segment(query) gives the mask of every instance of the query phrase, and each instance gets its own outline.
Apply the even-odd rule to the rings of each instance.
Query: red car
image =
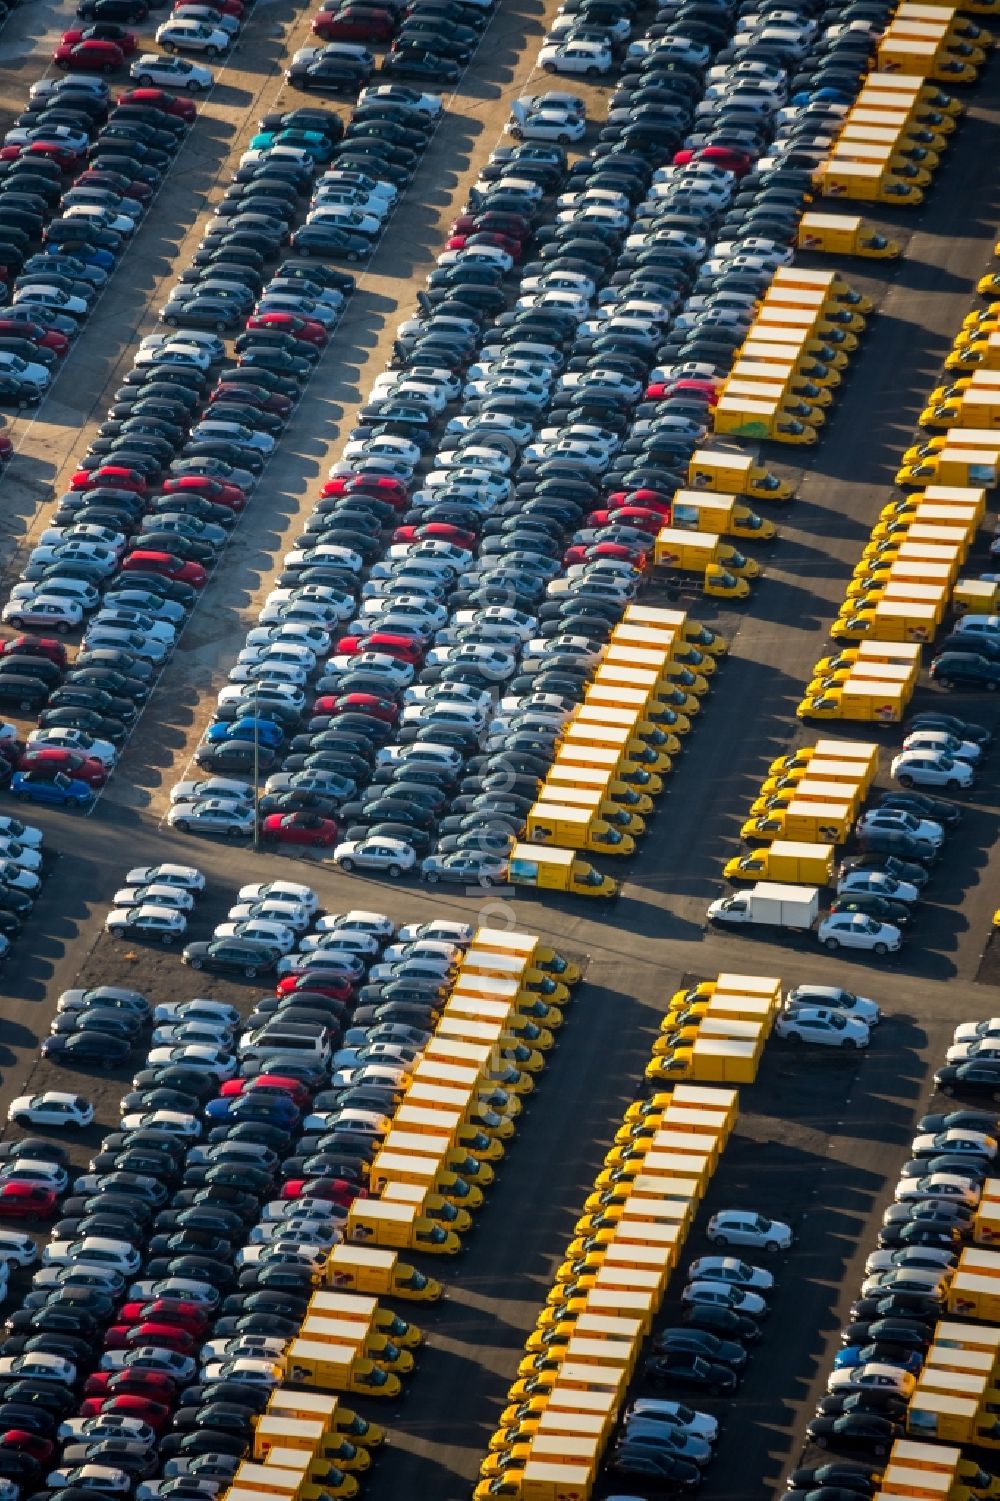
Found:
[[[73,28],[63,33],[61,40],[61,44],[73,46],[83,43],[98,42],[115,46],[126,57],[134,55],[137,49],[137,38],[135,34],[120,26],[108,23],[94,23],[88,26]]]
[[[22,634],[4,641],[0,646],[0,655],[7,656],[27,654],[44,657],[61,667],[65,667],[68,660],[67,648],[62,642],[52,638],[47,638],[26,634]]]
[[[279,1197],[284,1200],[306,1197],[321,1199],[348,1207],[357,1197],[367,1197],[367,1192],[344,1179],[300,1179],[287,1179],[281,1188]]]
[[[698,161],[703,161],[733,173],[738,178],[742,178],[753,167],[754,159],[749,152],[722,146],[706,146],[696,149],[686,148],[676,152],[672,160],[674,165],[679,166],[685,165]]]
[[[234,511],[242,511],[247,502],[247,496],[240,487],[205,476],[181,476],[167,479],[161,487],[163,494],[197,494],[214,503],[226,506]]]
[[[11,1450],[29,1455],[40,1464],[50,1461],[55,1453],[55,1446],[53,1442],[38,1435],[23,1429],[12,1428],[0,1435],[0,1455]]]
[[[210,400],[215,401],[230,398],[236,398],[261,410],[284,416],[291,412],[293,405],[291,398],[275,392],[271,392],[261,387],[223,380],[219,381],[211,394]]]
[[[146,1301],[132,1300],[123,1305],[118,1316],[122,1322],[133,1324],[149,1321],[173,1325],[196,1336],[204,1332],[208,1325],[209,1319],[202,1305],[181,1299],[161,1298]],[[173,1378],[164,1377],[167,1381]]]
[[[504,250],[516,261],[520,259],[523,247],[521,241],[513,237],[494,231],[479,230],[473,233],[453,234],[446,242],[445,250],[458,250],[480,246],[490,246]]]
[[[187,123],[193,122],[197,114],[196,106],[190,99],[174,96],[162,89],[154,87],[137,87],[119,96],[119,103],[132,103],[150,106],[179,117]]]
[[[384,653],[417,667],[422,663],[425,649],[424,644],[413,639],[384,632],[374,632],[368,635],[344,636],[336,645],[334,654],[351,656],[368,651]]]
[[[132,180],[122,173],[102,168],[85,170],[76,181],[75,186],[90,186],[106,189],[122,196],[134,198],[144,203],[153,195],[150,185]]]
[[[478,540],[473,533],[450,524],[436,522],[418,525],[408,524],[399,527],[394,530],[392,537],[394,543],[418,542],[424,540],[439,540],[448,542],[472,552]]]
[[[59,356],[65,355],[70,347],[70,341],[67,336],[55,330],[46,329],[41,324],[0,317],[0,335],[29,339],[38,346],[50,349]]]
[[[330,847],[337,842],[339,835],[338,827],[334,820],[304,811],[285,815],[273,813],[264,818],[261,830],[261,838],[283,844]]]
[[[28,748],[21,757],[19,769],[26,771],[41,772],[50,775],[63,774],[84,782],[93,787],[102,787],[107,780],[108,768],[99,760],[74,752],[55,748],[38,750]]]
[[[266,1074],[257,1076],[251,1080],[236,1078],[223,1082],[218,1090],[221,1098],[232,1098],[248,1093],[261,1092],[265,1094],[276,1093],[288,1096],[296,1105],[306,1105],[311,1097],[311,1091],[299,1080],[278,1074]]]
[[[62,43],[53,51],[52,60],[57,66],[67,70],[91,73],[111,73],[123,68],[126,54],[114,43],[94,39],[72,43]]]
[[[276,996],[283,997],[302,991],[314,991],[333,999],[349,1001],[355,996],[355,988],[349,980],[333,977],[314,977],[299,975],[287,975],[278,981],[276,988]]]
[[[84,1396],[104,1399],[116,1395],[136,1395],[156,1401],[169,1402],[176,1394],[176,1383],[164,1373],[122,1370],[117,1372],[99,1371],[88,1377],[84,1387]]]
[[[315,709],[317,713],[336,715],[351,712],[365,713],[388,724],[395,724],[399,715],[399,707],[393,700],[383,698],[366,692],[357,692],[344,695],[325,696],[322,700],[324,707]]]
[[[615,509],[624,505],[655,506],[664,506],[669,509],[673,495],[648,487],[642,487],[630,491],[620,490],[609,493],[604,499],[605,506],[609,509]]]
[[[365,476],[352,474],[339,476],[325,483],[320,491],[322,497],[361,493],[374,494],[377,498],[387,500],[390,504],[398,502],[409,504],[409,487],[401,480],[387,476]]]
[[[0,1217],[33,1221],[52,1220],[58,1208],[58,1197],[54,1190],[30,1183],[14,1182],[0,1185]]]
[[[36,141],[25,147],[14,145],[6,146],[0,149],[0,160],[9,161],[34,156],[43,156],[53,161],[65,172],[74,171],[81,161],[80,153],[60,142]]]
[[[599,510],[589,513],[584,524],[588,527],[601,527],[611,524],[626,524],[648,532],[655,536],[664,526],[669,525],[668,513],[634,507],[626,507],[613,510]]]
[[[396,23],[393,11],[348,5],[334,11],[320,11],[315,17],[312,24],[312,32],[325,40],[350,40],[362,42],[382,42],[391,40],[395,33]]]
[[[142,494],[147,493],[149,486],[145,477],[125,466],[109,464],[93,471],[81,470],[74,472],[70,484],[70,488],[78,491],[109,485],[119,489],[126,489]]]
[[[247,320],[247,330],[276,328],[300,341],[323,347],[329,338],[328,331],[317,321],[280,311],[270,311],[252,316]]]
[[[112,1397],[98,1404],[98,1410],[101,1415],[112,1413],[134,1418],[146,1423],[158,1434],[162,1433],[170,1423],[173,1411],[167,1404],[136,1395],[123,1394]],[[81,1408],[81,1416],[86,1415]]]
[[[138,571],[159,573],[166,577],[189,583],[198,589],[204,587],[208,577],[206,569],[200,564],[193,561],[186,561],[172,554],[162,552],[137,549],[127,554],[121,565],[123,571]]]
[[[621,543],[608,541],[584,546],[574,546],[568,549],[564,555],[564,562],[567,567],[575,563],[583,563],[605,558],[628,563],[638,571],[643,571],[647,565],[647,555],[638,549]]]

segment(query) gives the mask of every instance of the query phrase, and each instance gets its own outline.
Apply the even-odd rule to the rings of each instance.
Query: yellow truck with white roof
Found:
[[[822,690],[820,694],[808,696],[799,703],[795,712],[799,719],[846,719],[863,722],[888,724],[900,722],[910,695],[904,684],[849,677],[842,686]]]
[[[922,411],[918,420],[922,427],[934,428],[977,429],[992,433],[995,441],[1000,437],[1000,388],[979,387],[965,389],[959,396],[928,404]],[[955,441],[961,441],[958,433]]]
[[[406,1247],[430,1254],[458,1254],[462,1244],[455,1232],[419,1215],[412,1205],[368,1199],[355,1201],[351,1206],[345,1230],[346,1242],[393,1247]]]
[[[585,790],[607,799],[615,806],[620,806],[631,814],[644,818],[653,811],[654,805],[651,797],[632,788],[609,771],[563,763],[556,759],[546,775],[546,785],[564,792],[571,790]]]
[[[785,808],[774,810],[758,818],[750,818],[741,826],[740,837],[750,842],[770,843],[774,840],[800,841],[838,844],[846,841],[854,818],[854,807],[849,799],[827,803],[793,799]]]
[[[899,257],[900,245],[881,234],[858,215],[839,215],[807,211],[798,222],[797,244],[800,249],[824,253],[886,259]]]
[[[839,198],[855,201],[877,201],[902,206],[917,206],[923,202],[923,193],[919,188],[904,180],[878,163],[852,160],[838,160],[825,162],[815,173],[814,182],[822,197]]]
[[[818,777],[807,777],[787,788],[759,794],[750,807],[751,818],[758,821],[776,811],[786,809],[793,802],[813,802],[829,804],[847,800],[853,805],[852,812],[856,816],[860,802],[860,789],[841,781],[826,781]]]
[[[831,387],[811,380],[799,369],[799,364],[789,351],[781,358],[757,358],[751,354],[740,353],[732,367],[726,389],[732,395],[745,394],[742,383],[750,382],[770,388],[766,393],[769,399],[775,397],[781,400],[787,395],[794,401],[803,401],[814,407],[825,408],[833,403]]]
[[[746,540],[771,541],[778,533],[773,523],[762,518],[750,508],[740,502],[735,494],[714,493],[709,495],[690,489],[675,491],[671,501],[671,526],[676,529],[738,537]]]
[[[742,600],[750,594],[747,579],[759,575],[759,565],[723,542],[717,533],[680,530],[673,527],[663,527],[657,535],[654,550],[654,561],[656,566],[701,575],[705,594]]]
[[[820,428],[825,422],[825,413],[819,404],[809,402],[780,382],[764,379],[748,379],[730,375],[725,382],[722,400],[774,408],[780,420],[803,422],[814,428]]]
[[[761,499],[779,501],[789,499],[793,493],[790,483],[779,479],[765,468],[754,462],[751,456],[739,450],[721,447],[696,450],[688,464],[687,482],[690,487],[700,491],[733,492]]]
[[[699,621],[689,616],[688,612],[680,609],[642,605],[633,602],[627,605],[623,617],[623,622],[656,627],[671,628],[678,632],[686,642],[712,655],[724,655],[728,650],[729,643],[721,633],[705,626]]]
[[[413,1267],[399,1261],[396,1252],[342,1243],[332,1248],[326,1263],[324,1278],[328,1287],[417,1301],[438,1301],[442,1295],[442,1285]]]
[[[331,1391],[352,1392],[368,1396],[390,1399],[398,1397],[402,1388],[398,1376],[385,1370],[363,1355],[350,1343],[339,1344],[331,1341],[310,1341],[299,1338],[289,1344],[286,1355],[286,1376],[290,1381]]]
[[[787,416],[776,400],[752,400],[741,397],[722,396],[713,410],[713,428],[716,433],[748,438],[767,439],[794,445],[811,445],[817,441],[818,435],[815,426],[794,416]]]
[[[631,855],[635,850],[635,841],[630,834],[624,834],[588,809],[552,802],[537,801],[528,813],[524,830],[524,838],[532,844],[554,845],[618,856]]]
[[[952,605],[957,615],[969,613],[990,615],[1000,613],[1000,582],[995,579],[963,578],[957,580],[952,596]]]
[[[772,844],[730,859],[726,864],[723,873],[726,879],[733,883],[755,883],[761,881],[822,886],[831,884],[833,879],[835,848],[832,843],[799,841],[776,839]]]
[[[836,271],[807,269],[794,262],[775,269],[770,288],[775,291],[787,288],[801,288],[822,293],[833,305],[842,307],[853,313],[866,315],[873,310],[874,303],[871,298],[859,292]]]
[[[974,371],[978,368],[996,370],[1000,369],[1000,333],[991,333],[983,338],[975,340],[972,344],[963,344],[951,350],[944,362],[946,370]]]
[[[883,598],[872,606],[851,600],[835,621],[829,634],[836,640],[861,640],[867,637],[885,641],[912,642],[928,642],[932,640],[941,622],[944,606],[942,600],[932,605],[926,602]]]
[[[593,818],[605,821],[620,833],[628,834],[635,838],[645,832],[645,824],[642,818],[608,797],[603,791],[585,787],[567,785],[558,779],[554,781],[547,777],[538,797],[538,802],[587,810]]]
[[[905,465],[896,472],[895,481],[896,485],[922,487],[928,482],[967,487],[995,488],[997,484],[998,459],[981,449],[951,446],[915,465]]]
[[[618,895],[619,884],[577,857],[574,851],[567,849],[546,849],[523,842],[514,845],[509,857],[506,877],[509,884],[544,889],[563,891],[571,894],[612,898]]]

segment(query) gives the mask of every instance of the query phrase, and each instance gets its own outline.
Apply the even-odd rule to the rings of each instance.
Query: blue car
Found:
[[[84,264],[98,267],[109,272],[116,266],[116,259],[112,252],[104,248],[87,246],[82,246],[73,251],[74,256]],[[45,247],[42,253],[50,255],[64,254],[65,252],[57,242]]]
[[[272,720],[247,716],[232,722],[221,721],[212,724],[206,733],[206,741],[210,744],[219,744],[234,740],[253,740],[258,737],[260,745],[276,750],[282,743],[285,736],[282,728]]]
[[[844,1348],[835,1355],[834,1362],[835,1369],[857,1366],[873,1361],[894,1366],[914,1374],[920,1373],[924,1362],[923,1354],[918,1351],[906,1351],[893,1346],[889,1343],[883,1344],[874,1343],[865,1345],[851,1345]]]
[[[245,1103],[241,1106],[239,1101],[247,1101],[247,1096],[218,1097],[208,1102],[204,1109],[206,1119],[213,1122],[238,1121],[242,1119],[266,1119],[275,1123],[286,1122],[290,1125],[297,1123],[300,1117],[300,1110],[290,1098],[280,1096],[275,1092],[274,1097],[269,1096],[264,1102],[255,1098],[249,1106]]]
[[[71,778],[60,772],[53,777],[34,772],[19,771],[14,774],[10,786],[13,795],[24,800],[53,806],[87,808],[95,798],[95,789],[83,781]]]

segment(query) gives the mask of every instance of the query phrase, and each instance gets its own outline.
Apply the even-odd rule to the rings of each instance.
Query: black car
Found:
[[[792,1471],[787,1480],[787,1486],[804,1492],[818,1487],[837,1487],[862,1497],[873,1496],[881,1484],[883,1472],[868,1466],[858,1465],[843,1461],[832,1461],[816,1466],[802,1466]]]
[[[883,923],[905,926],[909,924],[913,916],[913,909],[909,904],[887,898],[871,893],[848,892],[834,900],[830,907],[830,912],[852,912],[870,916]]]
[[[807,1437],[820,1447],[870,1454],[881,1457],[889,1453],[894,1441],[903,1435],[904,1429],[902,1422],[878,1414],[853,1412],[840,1417],[817,1417],[812,1419],[806,1429]]]
[[[1000,1057],[994,1060],[982,1059],[942,1066],[935,1072],[935,1086],[943,1094],[950,1096],[958,1094],[975,1098],[986,1098],[1000,1103]]]
[[[981,688],[994,693],[1000,685],[1000,662],[993,661],[973,650],[967,652],[946,651],[934,658],[930,668],[930,678],[944,688]]]
[[[240,974],[249,979],[263,973],[273,972],[280,955],[278,951],[232,939],[196,942],[186,946],[182,955],[184,962],[194,969],[204,969],[214,973],[229,974]]]
[[[667,1354],[679,1353],[698,1356],[730,1367],[734,1370],[741,1370],[747,1363],[747,1351],[736,1341],[722,1338],[711,1332],[689,1327],[667,1329],[655,1338],[654,1347],[658,1353]]]
[[[716,1395],[734,1392],[738,1384],[738,1377],[732,1368],[686,1352],[679,1352],[659,1355],[647,1360],[643,1368],[643,1382],[659,1390],[698,1391]]]
[[[895,879],[921,888],[927,884],[930,875],[926,867],[915,861],[902,859],[893,854],[868,853],[846,857],[841,861],[837,873],[839,879],[855,870],[868,870],[880,872],[891,876]]]
[[[982,747],[988,746],[992,740],[992,731],[976,723],[965,721],[955,716],[934,711],[921,711],[913,716],[908,725],[908,729],[914,731],[923,729],[942,730],[960,739],[973,742]]]
[[[889,854],[898,856],[907,861],[916,861],[926,866],[932,865],[939,857],[940,847],[921,837],[901,829],[867,827],[857,830],[857,843],[863,853],[883,855]]]
[[[905,1349],[925,1349],[929,1347],[931,1336],[927,1326],[916,1320],[886,1318],[850,1323],[841,1333],[841,1343],[847,1345],[880,1341]]]
[[[42,1056],[69,1066],[78,1066],[82,1063],[99,1063],[105,1066],[116,1067],[127,1060],[133,1049],[131,1040],[113,1036],[100,1032],[77,1032],[69,1036],[50,1036],[43,1041],[41,1048]]]

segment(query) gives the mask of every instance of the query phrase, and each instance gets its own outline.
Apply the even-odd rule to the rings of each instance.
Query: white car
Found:
[[[43,844],[43,832],[35,826],[26,825],[16,818],[0,814],[0,837],[13,839],[25,847],[40,850]],[[11,739],[17,738],[11,735]]]
[[[912,1141],[912,1151],[917,1156],[931,1156],[938,1153],[963,1154],[991,1159],[997,1155],[997,1141],[985,1133],[956,1128],[951,1128],[943,1132],[918,1134]]]
[[[567,144],[581,140],[586,132],[586,120],[560,108],[549,108],[530,111],[519,109],[519,101],[512,106],[511,114],[506,127],[508,133],[516,140],[553,142]]]
[[[299,933],[304,932],[311,920],[311,916],[307,908],[300,904],[275,900],[268,900],[263,902],[249,903],[237,903],[229,909],[228,918],[235,923],[241,923],[258,919],[275,922]]]
[[[194,94],[203,93],[214,86],[214,76],[210,69],[182,58],[152,54],[143,54],[130,65],[130,78],[141,87],[157,86],[182,90]]]
[[[951,1202],[960,1202],[973,1209],[979,1202],[981,1191],[967,1179],[954,1174],[937,1173],[921,1177],[904,1177],[899,1180],[893,1197],[897,1203],[908,1203],[939,1199]]]
[[[193,867],[165,863],[160,865],[137,867],[129,871],[125,878],[125,885],[165,884],[183,889],[198,894],[205,889],[205,877],[199,870]]]
[[[708,1239],[718,1246],[745,1246],[772,1251],[790,1248],[794,1234],[786,1223],[769,1219],[755,1211],[739,1210],[725,1210],[717,1213],[711,1218],[706,1231]]]
[[[174,911],[186,913],[193,909],[194,899],[190,892],[163,884],[150,884],[145,886],[128,887],[120,888],[111,900],[114,907],[130,907],[149,904],[168,908]]]
[[[144,1346],[137,1349],[108,1351],[101,1355],[98,1370],[112,1372],[128,1370],[157,1372],[170,1376],[180,1388],[193,1380],[198,1366],[193,1358],[165,1348],[156,1346]],[[128,1297],[143,1295],[129,1288]],[[135,1284],[141,1288],[147,1284]],[[184,1297],[189,1296],[185,1290]]]
[[[179,1111],[161,1109],[150,1111],[129,1113],[122,1118],[121,1127],[127,1131],[149,1128],[177,1138],[182,1141],[199,1139],[201,1132],[201,1125],[196,1116]]]
[[[34,1265],[39,1259],[39,1251],[30,1235],[10,1229],[2,1229],[0,1233],[0,1265],[7,1267],[14,1265],[24,1268]]]
[[[186,933],[187,920],[184,914],[165,907],[146,904],[130,907],[113,908],[105,920],[105,930],[114,937],[127,938],[134,936],[155,937],[166,947],[175,943]]]
[[[837,896],[848,896],[854,893],[872,894],[911,904],[917,903],[920,895],[918,888],[911,883],[902,881],[881,871],[864,869],[849,872],[837,881]]]
[[[946,1064],[954,1064],[972,1061],[976,1059],[995,1060],[1000,1058],[1000,1037],[988,1030],[985,1034],[976,1036],[973,1040],[950,1045],[946,1052]]]
[[[211,1045],[195,1045],[167,1046],[151,1049],[147,1058],[147,1065],[153,1068],[166,1067],[174,1064],[203,1070],[221,1080],[227,1080],[236,1073],[236,1061],[227,1050]]]
[[[256,820],[254,809],[251,805],[231,799],[214,797],[202,799],[196,802],[176,804],[170,809],[167,818],[168,824],[182,832],[221,834],[232,837],[247,835],[252,833]]]
[[[241,1025],[241,1017],[237,1009],[222,1002],[201,998],[197,998],[186,1002],[168,1002],[157,1005],[153,1013],[153,1019],[156,1024],[181,1024],[189,1020],[204,1020],[213,1021],[232,1030]]]
[[[613,64],[613,55],[610,47],[604,43],[579,40],[563,43],[551,43],[543,46],[538,52],[538,64],[548,72],[593,77],[605,75],[611,71]]]
[[[112,1270],[125,1275],[134,1275],[142,1264],[142,1253],[128,1241],[104,1237],[90,1236],[71,1240],[52,1240],[45,1247],[42,1254],[43,1264],[47,1266],[63,1266],[85,1264]]]
[[[405,94],[405,104],[410,108],[434,118],[441,114],[443,107],[443,102],[440,95],[418,91],[407,86]],[[361,91],[358,101],[359,105],[385,102],[394,104],[400,100],[399,85],[394,84],[370,85]]]
[[[730,1286],[765,1294],[773,1289],[774,1279],[771,1273],[735,1257],[715,1256],[704,1256],[691,1263],[686,1274],[690,1282],[710,1280],[723,1282]]]
[[[239,31],[240,23],[235,17],[215,11],[208,6],[195,3],[184,3],[173,7],[172,16],[181,19],[190,19],[217,26],[225,31],[232,37]]]
[[[712,1416],[690,1408],[678,1401],[649,1397],[638,1397],[627,1410],[625,1417],[627,1423],[629,1419],[646,1418],[659,1421],[686,1434],[714,1445],[719,1435],[719,1421]]]
[[[207,798],[220,798],[249,803],[253,801],[253,789],[249,783],[224,777],[211,777],[177,783],[171,790],[170,797],[171,804],[186,803],[195,803]]]
[[[864,1022],[870,1027],[878,1024],[882,1017],[881,1009],[875,1001],[838,987],[807,984],[790,989],[785,996],[785,1008],[804,1006],[829,1008]]]
[[[219,1362],[210,1362],[202,1367],[202,1377],[205,1383],[209,1384],[217,1381],[232,1380],[265,1388],[277,1387],[283,1379],[283,1365],[274,1362],[258,1358],[243,1357]],[[327,1259],[324,1252],[323,1260]]]
[[[332,858],[335,864],[347,873],[355,869],[367,869],[381,871],[393,878],[401,876],[404,872],[414,870],[418,858],[413,847],[401,840],[382,836],[376,836],[362,840],[341,842],[334,849]]]
[[[282,880],[275,880],[269,882],[247,885],[240,888],[238,892],[238,901],[253,903],[270,900],[286,901],[306,908],[311,915],[318,910],[319,902],[316,894],[309,886]]]
[[[981,747],[973,742],[962,740],[942,730],[921,729],[910,733],[903,740],[903,751],[931,751],[945,754],[955,759],[962,760],[974,766],[981,758]]]
[[[876,1362],[869,1362],[861,1366],[843,1367],[834,1370],[828,1379],[827,1390],[831,1395],[844,1395],[873,1388],[886,1389],[897,1392],[901,1397],[908,1398],[916,1387],[916,1376],[900,1367]]]
[[[81,625],[84,618],[84,607],[73,600],[46,594],[40,584],[38,593],[30,597],[11,599],[0,613],[0,620],[18,629],[29,627],[51,629],[60,634],[65,634]]]
[[[683,1288],[681,1302],[686,1305],[694,1304],[725,1308],[757,1318],[767,1314],[767,1304],[761,1295],[717,1280],[707,1279],[690,1282]]]
[[[42,854],[37,848],[23,845],[20,841],[9,835],[0,835],[0,861],[12,862],[21,869],[36,873],[42,869],[43,861]]]
[[[894,925],[880,922],[861,913],[838,912],[831,914],[821,921],[817,929],[817,940],[828,950],[835,951],[841,947],[857,949],[880,955],[899,951],[903,939],[900,929]]]
[[[155,41],[167,51],[185,50],[201,53],[208,57],[218,56],[226,52],[232,39],[229,33],[214,25],[209,25],[197,20],[171,19],[160,25],[155,34]]]
[[[907,749],[892,760],[890,769],[893,777],[902,787],[928,787],[943,788],[950,791],[969,789],[975,780],[975,771],[970,763],[953,757],[942,751]]]
[[[213,937],[220,940],[233,939],[241,942],[258,944],[268,949],[277,949],[283,954],[291,951],[299,940],[298,935],[294,929],[274,921],[259,918],[238,922],[224,922],[216,925]]]
[[[954,1044],[966,1045],[986,1039],[995,1040],[1000,1047],[1000,1017],[993,1017],[977,1022],[962,1023],[955,1030],[953,1037]]]
[[[113,765],[117,759],[118,752],[111,742],[94,738],[82,730],[69,727],[63,728],[51,727],[31,731],[27,738],[27,746],[39,749],[52,748],[77,751],[100,761],[107,766]]]
[[[35,1125],[40,1126],[86,1128],[94,1121],[94,1107],[87,1100],[78,1095],[56,1091],[47,1091],[34,1095],[19,1096],[11,1104],[7,1113],[7,1120],[23,1126]]]
[[[775,1031],[778,1036],[794,1041],[809,1042],[825,1046],[845,1048],[863,1048],[868,1046],[870,1039],[869,1028],[865,1022],[828,1008],[797,1006],[790,1011],[779,1016],[775,1023]]]
[[[413,942],[427,939],[451,943],[463,947],[468,947],[476,933],[473,925],[445,919],[433,919],[427,922],[406,924],[398,930],[397,937],[400,942]]]

